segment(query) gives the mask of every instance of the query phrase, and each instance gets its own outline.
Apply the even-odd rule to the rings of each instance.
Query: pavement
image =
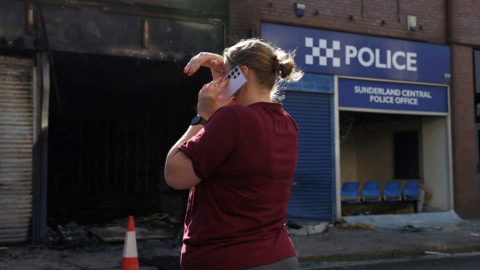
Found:
[[[452,212],[448,212],[433,217],[423,214],[394,215],[356,217],[349,219],[348,223],[334,227],[329,227],[327,231],[316,235],[302,236],[290,235],[297,251],[299,260],[303,269],[312,264],[322,262],[372,260],[427,255],[448,255],[454,253],[462,253],[480,251],[480,219],[472,220],[466,220],[462,219],[452,220]],[[394,226],[394,222],[387,225],[384,221],[399,219],[405,221]],[[409,225],[408,219],[415,221]],[[425,218],[418,218],[423,215]]]
[[[323,227],[316,224],[302,224],[314,230],[302,231],[301,227],[290,236],[297,251],[301,269],[307,269],[331,262],[382,259],[426,255],[446,255],[454,253],[460,253],[480,251],[480,219],[469,220],[461,219],[454,212],[393,215],[345,217],[345,222],[333,225],[329,224]],[[86,269],[97,270],[119,269],[121,264],[123,249],[123,243],[111,244],[105,244],[91,239],[79,245],[56,247],[34,246],[11,246],[0,250],[0,269],[41,270],[49,269],[74,270]],[[137,240],[137,249],[141,270],[172,270],[179,269],[179,262],[180,247],[174,245],[174,239],[167,239],[151,240]],[[326,230],[315,230],[321,227]]]

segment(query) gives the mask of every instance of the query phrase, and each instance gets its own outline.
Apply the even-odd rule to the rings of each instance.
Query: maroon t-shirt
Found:
[[[204,128],[195,136],[178,148],[191,159],[195,173],[202,181],[190,191],[185,221],[184,244],[182,249],[181,264],[183,270],[204,269],[213,270],[217,269],[228,270],[242,269],[271,263],[296,255],[293,245],[284,227],[287,214],[287,204],[290,198],[290,191],[297,162],[298,144],[298,127],[292,118],[282,109],[281,104],[260,102],[248,106],[234,105],[221,108],[211,118]]]

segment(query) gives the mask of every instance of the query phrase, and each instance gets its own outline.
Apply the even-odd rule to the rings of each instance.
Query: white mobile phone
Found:
[[[223,88],[217,99],[218,103],[220,103],[220,104],[224,102],[238,91],[247,81],[240,67],[236,66],[231,70],[229,72],[223,79],[229,78],[228,84]]]

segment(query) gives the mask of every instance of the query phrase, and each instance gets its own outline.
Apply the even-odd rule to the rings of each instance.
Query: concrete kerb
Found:
[[[480,243],[473,245],[451,246],[441,246],[419,247],[413,247],[404,249],[392,250],[380,250],[369,252],[359,252],[343,254],[329,255],[307,256],[301,256],[301,254],[298,255],[299,262],[315,262],[338,261],[360,261],[365,260],[388,259],[403,257],[413,256],[417,256],[428,255],[425,253],[429,251],[433,252],[446,253],[450,254],[472,252],[476,252],[480,251]]]

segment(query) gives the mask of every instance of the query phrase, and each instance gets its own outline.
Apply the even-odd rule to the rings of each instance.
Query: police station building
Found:
[[[334,220],[346,215],[371,214],[394,214],[412,212],[400,205],[401,201],[391,204],[384,201],[382,197],[374,203],[367,206],[362,202],[351,205],[342,203],[341,189],[344,182],[358,183],[358,192],[361,200],[363,186],[368,182],[378,182],[379,196],[388,182],[401,182],[401,189],[407,182],[416,181],[421,183],[423,204],[419,210],[433,212],[453,210],[451,135],[449,100],[450,68],[450,47],[441,45],[347,33],[266,23],[261,23],[262,38],[284,49],[296,52],[295,62],[306,74],[300,82],[286,85],[284,107],[296,120],[300,128],[299,151],[299,160],[289,208],[290,219],[307,221],[318,220]]]

